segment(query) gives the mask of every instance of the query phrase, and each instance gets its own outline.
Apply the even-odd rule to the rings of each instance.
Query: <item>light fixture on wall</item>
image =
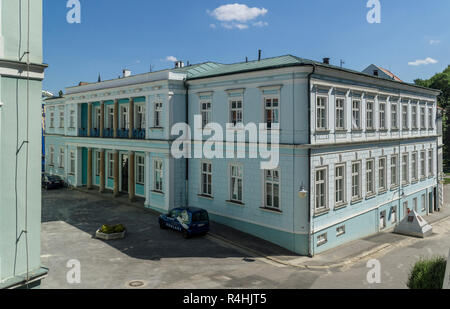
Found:
[[[298,193],[299,198],[303,199],[307,197],[308,193],[308,191],[306,191],[306,190],[303,183],[302,184]]]

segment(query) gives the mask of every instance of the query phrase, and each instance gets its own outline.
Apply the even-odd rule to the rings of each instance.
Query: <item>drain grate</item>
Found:
[[[128,283],[128,286],[136,288],[136,287],[140,287],[144,286],[144,282],[143,281],[135,280],[136,281],[132,281]]]

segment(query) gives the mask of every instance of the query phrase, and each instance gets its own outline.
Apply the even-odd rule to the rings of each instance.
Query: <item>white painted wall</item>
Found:
[[[3,29],[2,24],[2,0],[0,0],[0,59],[4,57],[4,42],[2,32]]]

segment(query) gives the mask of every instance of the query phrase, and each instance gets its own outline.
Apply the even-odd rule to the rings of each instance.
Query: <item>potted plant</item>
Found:
[[[119,225],[104,225],[99,229],[96,232],[96,238],[104,240],[113,240],[124,239],[126,234],[126,228],[121,224],[117,224]]]

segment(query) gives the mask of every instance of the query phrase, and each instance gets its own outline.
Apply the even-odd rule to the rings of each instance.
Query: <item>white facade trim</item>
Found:
[[[0,59],[3,58],[4,58],[4,42],[3,33],[2,16],[2,0],[0,0]],[[0,104],[1,106],[1,101]]]

